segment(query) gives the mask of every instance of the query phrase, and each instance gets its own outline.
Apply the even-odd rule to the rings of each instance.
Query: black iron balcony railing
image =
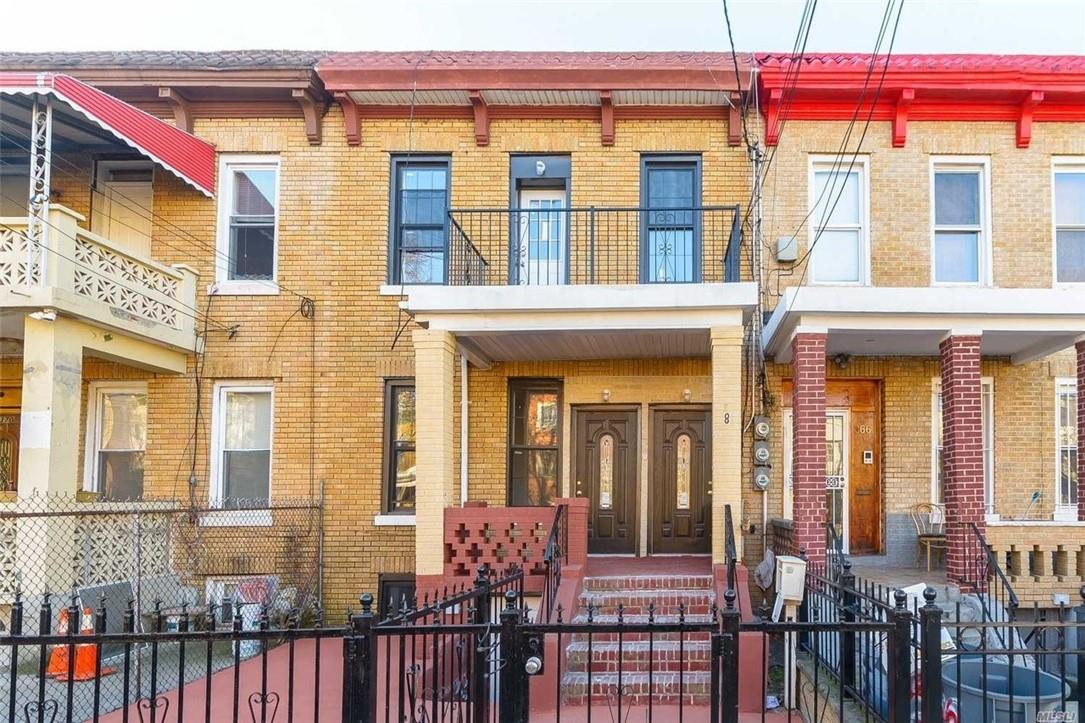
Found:
[[[514,208],[454,209],[449,212],[449,250],[446,276],[448,285],[544,285],[732,282],[740,279],[741,221],[738,206],[710,206],[690,208]]]

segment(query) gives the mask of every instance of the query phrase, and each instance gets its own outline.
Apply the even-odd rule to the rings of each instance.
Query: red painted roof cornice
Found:
[[[416,87],[420,90],[521,90],[536,89],[559,90],[622,90],[627,89],[736,90],[735,63],[729,53],[683,52],[604,53],[600,52],[435,52],[365,52],[332,54],[317,64],[317,73],[330,91],[402,90]],[[739,65],[743,89],[748,87],[751,58],[748,54],[740,54]]]

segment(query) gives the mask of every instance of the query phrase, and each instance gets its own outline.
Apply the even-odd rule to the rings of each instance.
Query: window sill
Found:
[[[277,295],[281,292],[277,282],[269,280],[231,281],[218,281],[207,288],[207,295],[227,296],[254,295]]]
[[[406,527],[414,527],[416,524],[416,516],[413,514],[377,514],[374,518],[374,525],[380,527],[384,526],[393,527],[397,526]]]
[[[249,510],[241,509],[229,509],[231,510],[211,511],[206,513],[199,518],[199,525],[205,527],[268,527],[273,524],[271,511],[266,509]]]

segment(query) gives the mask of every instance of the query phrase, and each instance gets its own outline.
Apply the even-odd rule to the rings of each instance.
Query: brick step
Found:
[[[678,641],[680,636],[679,632],[657,632],[650,634],[646,632],[622,632],[622,641],[647,641],[650,637],[656,641],[666,640]],[[691,614],[685,616],[685,623],[691,625],[701,625],[713,622],[711,614]],[[710,641],[710,632],[706,631],[691,631],[681,633],[681,638],[687,641],[693,640],[702,641]],[[618,641],[618,632],[592,632],[592,643]],[[617,614],[600,614],[592,616],[593,623],[600,625],[610,625],[617,624]],[[662,625],[679,623],[679,616],[675,614],[662,614],[653,616],[654,623]],[[623,624],[644,624],[648,622],[648,614],[631,614],[623,616]],[[570,642],[587,641],[587,633],[575,633],[570,636]],[[583,624],[588,622],[587,614],[580,614],[570,622]]]
[[[653,673],[701,672],[710,671],[711,659],[711,644],[707,641],[685,640],[681,644],[676,640],[661,641],[653,640],[650,646],[648,641],[623,641],[620,645],[616,642],[596,642],[593,637],[591,648],[591,669],[593,673],[617,673],[619,656],[624,680],[624,673],[647,673],[650,667]],[[571,672],[588,672],[588,645],[586,641],[570,643],[566,650],[566,671]]]
[[[626,591],[633,590],[671,590],[690,589],[709,590],[713,589],[714,581],[712,575],[644,575],[642,576],[602,576],[586,577],[583,582],[583,590],[590,592],[612,590]]]
[[[711,614],[716,592],[711,589],[672,589],[660,590],[634,589],[632,590],[603,590],[582,592],[579,599],[581,613],[586,613],[588,606],[594,606],[594,614],[616,614],[620,603],[623,607],[624,616],[641,614],[647,615],[650,605],[654,605],[654,615],[678,615],[683,609],[687,616]]]
[[[711,677],[709,672],[688,672],[680,677],[678,673],[667,673],[653,674],[650,689],[648,673],[630,673],[621,675],[622,705],[637,706],[646,705],[650,698],[654,705],[678,704],[680,697],[684,705],[709,705]],[[609,706],[616,709],[619,679],[618,674],[604,673],[590,675],[590,697],[592,708]],[[569,672],[564,675],[561,682],[562,704],[567,705],[586,705],[589,700],[589,675],[585,672]]]

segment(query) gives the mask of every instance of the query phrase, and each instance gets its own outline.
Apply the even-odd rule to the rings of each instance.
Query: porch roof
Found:
[[[0,72],[0,96],[50,95],[68,105],[82,116],[208,196],[214,196],[215,170],[215,149],[211,144],[170,125],[151,115],[68,75],[49,73],[22,73]]]
[[[983,355],[1009,357],[1014,364],[1027,363],[1069,347],[1085,336],[1085,293],[1079,288],[1015,289],[943,287],[909,288],[891,287],[801,287],[787,289],[765,327],[761,342],[766,355],[784,364],[791,361],[791,340],[798,330],[827,332],[827,353],[860,356],[937,356],[940,342],[948,333],[981,335]]]

